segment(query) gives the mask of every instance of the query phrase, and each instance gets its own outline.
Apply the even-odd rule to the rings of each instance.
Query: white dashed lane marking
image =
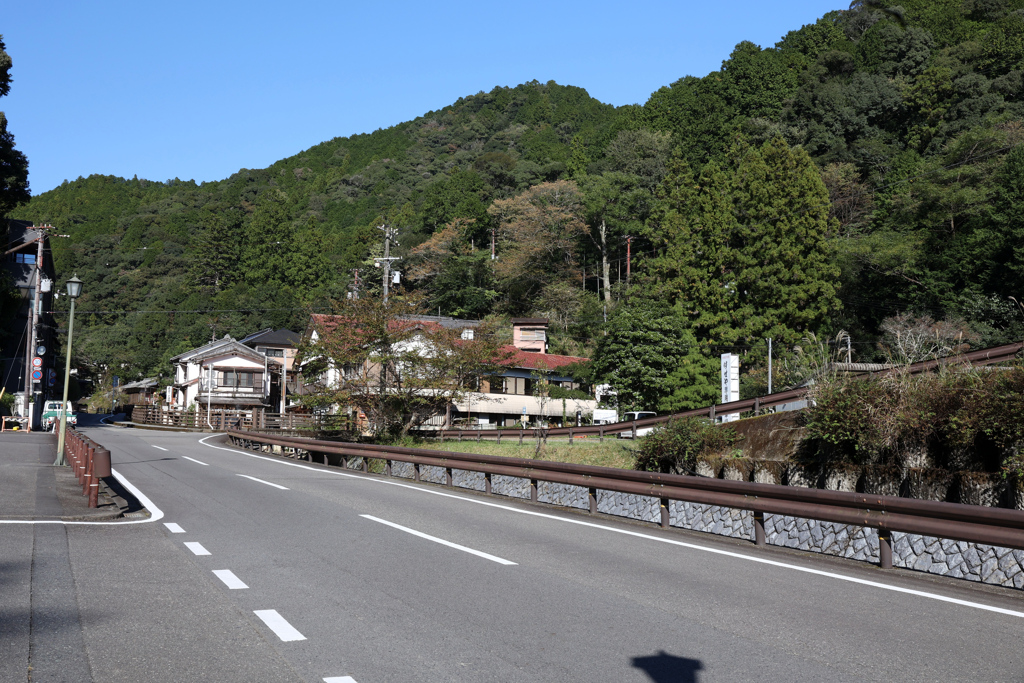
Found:
[[[183,458],[192,462],[205,466],[209,466],[209,464],[195,459],[187,456],[180,456]]]
[[[200,556],[204,556],[211,555],[211,553],[203,547],[200,543],[196,542],[185,542],[184,545],[192,551],[195,555]]]
[[[167,451],[169,449],[164,448],[159,446],[153,445],[153,447],[163,451]]]
[[[169,522],[164,524],[167,529],[172,533],[185,533],[185,530],[181,526],[176,523],[171,523]]]
[[[241,474],[237,474],[237,476],[243,477],[266,485],[283,490],[289,490],[288,488],[277,484],[260,479],[247,475]]]
[[[233,590],[242,589],[247,589],[248,585],[241,581],[231,570],[224,569],[222,570],[213,570],[213,572],[228,588]]]
[[[380,523],[430,541],[499,563],[505,565],[516,565],[517,563],[486,553],[447,541],[388,521],[369,515],[359,515],[367,519]]]
[[[255,610],[254,614],[262,620],[281,640],[286,642],[303,640],[307,639],[275,610],[270,610]]]

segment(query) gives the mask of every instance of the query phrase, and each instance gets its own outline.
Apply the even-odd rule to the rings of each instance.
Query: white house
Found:
[[[270,377],[266,356],[226,335],[223,339],[215,341],[172,358],[174,382],[168,389],[167,405],[175,410],[187,410],[193,406],[197,408],[248,410],[255,408],[262,410],[268,406]]]
[[[551,424],[574,423],[578,412],[583,418],[591,418],[598,405],[589,387],[583,386],[565,372],[565,368],[589,359],[547,353],[547,318],[513,319],[513,344],[503,348],[511,360],[510,366],[495,376],[480,378],[479,390],[465,393],[461,401],[450,405],[445,414],[436,415],[422,426],[427,429],[437,429],[445,426],[462,425],[487,428],[511,427],[517,424]],[[410,316],[394,323],[425,328],[436,327],[460,330],[462,339],[471,340],[481,321],[463,320],[438,316]],[[338,316],[313,315],[307,333],[315,343],[321,334],[329,334],[345,321]],[[367,374],[364,368],[342,368],[329,366],[322,380],[326,386],[342,386],[347,378]],[[428,353],[429,345],[419,336],[414,336],[407,342],[412,350]],[[563,390],[576,390],[569,399],[554,397],[556,387]],[[581,394],[591,394],[584,399]]]

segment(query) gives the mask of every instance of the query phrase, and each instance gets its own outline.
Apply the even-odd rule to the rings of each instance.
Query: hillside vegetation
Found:
[[[53,243],[58,273],[87,282],[79,309],[85,329],[76,350],[83,366],[139,376],[165,371],[169,356],[228,333],[237,336],[266,326],[302,328],[309,310],[326,310],[359,282],[363,297],[381,286],[371,258],[381,254],[381,223],[398,226],[403,286],[425,294],[427,311],[465,317],[536,315],[552,318],[552,351],[593,356],[592,378],[612,381],[629,405],[666,410],[697,405],[717,396],[717,354],[732,349],[744,355],[745,394],[765,389],[766,337],[775,340],[777,387],[800,374],[802,339],[849,333],[854,360],[877,360],[896,319],[984,346],[1022,337],[1024,319],[1008,297],[1024,293],[1024,0],[908,0],[891,9],[861,2],[784,35],[774,47],[740,42],[720,70],[700,78],[689,75],[654,92],[644,106],[613,107],[594,100],[582,88],[535,82],[485,91],[391,128],[322,143],[262,170],[245,169],[218,183],[92,176],[64,183],[9,214],[58,226],[72,237]]]

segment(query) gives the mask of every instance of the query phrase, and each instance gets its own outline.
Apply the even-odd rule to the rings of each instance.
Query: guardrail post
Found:
[[[604,434],[604,428],[602,425],[599,429],[599,442],[603,444]]]
[[[421,480],[420,463],[414,463],[414,481],[418,482]]]
[[[392,462],[389,458],[385,462],[385,476],[392,477]],[[325,458],[326,460],[326,455]]]
[[[463,432],[461,429],[459,430],[458,441],[461,443],[463,440]]]
[[[369,473],[369,458],[367,457],[363,457],[362,471],[365,473]]]
[[[660,524],[662,528],[669,528],[670,524],[670,507],[669,509],[670,501],[666,498],[661,498],[660,503]]]
[[[453,481],[452,468],[450,467],[445,468],[446,476],[446,485],[450,487],[453,486]]]
[[[760,397],[755,397],[754,412],[755,417],[760,415]]]
[[[476,441],[478,443],[481,441],[482,431],[478,429]]]
[[[523,433],[524,433],[522,429],[520,429],[519,432],[519,445],[522,446],[523,442]]]
[[[501,442],[502,430],[500,426],[499,426],[497,433],[497,442],[499,446]]]
[[[878,531],[879,551],[879,565],[881,569],[892,569],[892,554],[891,531],[879,529]]]
[[[596,487],[589,487],[588,492],[589,511],[592,515],[597,512],[597,504]]]
[[[485,493],[490,494],[492,493],[492,477],[491,473],[485,473]]]
[[[711,405],[709,409],[709,419],[712,421],[716,420],[715,419],[715,406]]]
[[[635,416],[632,423],[632,437],[634,441],[637,437],[637,433],[636,422]]]
[[[530,479],[530,498],[531,502],[538,502],[538,488],[536,479]]]
[[[760,511],[754,511],[753,514],[754,541],[756,546],[762,546],[766,544],[766,536],[764,524],[764,513]]]
[[[98,499],[99,479],[110,476],[111,472],[110,452],[106,449],[98,449],[94,455],[94,460],[93,464],[89,495],[89,508],[95,508],[98,504]]]
[[[569,431],[569,445],[572,446],[573,444],[573,430],[570,426]]]

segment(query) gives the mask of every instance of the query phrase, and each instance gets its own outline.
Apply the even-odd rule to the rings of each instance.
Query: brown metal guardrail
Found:
[[[802,400],[807,396],[808,388],[803,387],[753,398],[718,404],[673,414],[611,424],[543,429],[530,428],[518,429],[443,429],[438,432],[441,439],[456,438],[461,441],[468,436],[473,440],[494,439],[500,443],[502,437],[518,437],[520,444],[524,437],[541,438],[566,436],[571,440],[576,437],[597,435],[600,440],[629,431],[634,439],[638,429],[653,427],[677,419],[706,416],[713,420],[716,415],[741,413],[751,411],[757,415],[763,409]],[[952,363],[967,363],[975,367],[1011,361],[1024,349],[1024,341],[1010,344],[978,350],[952,357],[918,362],[902,368],[893,368],[876,372],[856,374],[878,377],[904,372],[911,374],[921,374]]]
[[[93,508],[98,506],[99,479],[111,476],[111,460],[109,451],[74,429],[67,427],[65,431],[65,456],[83,488],[83,495],[88,496],[88,507]]]
[[[669,500],[749,510],[754,515],[754,543],[765,545],[764,514],[768,513],[873,528],[878,534],[881,568],[892,567],[891,532],[896,531],[1024,550],[1024,511],[874,495],[635,471],[593,466],[422,449],[319,441],[311,439],[275,437],[231,430],[228,437],[242,445],[269,444],[315,453],[363,458],[363,470],[368,472],[368,459],[385,460],[385,475],[390,475],[392,460],[414,464],[414,479],[418,481],[422,465],[445,469],[447,486],[453,486],[452,469],[485,474],[485,492],[491,493],[491,475],[500,475],[530,480],[531,501],[538,501],[537,482],[544,481],[588,488],[591,514],[597,512],[596,493],[598,489],[652,497],[661,500],[661,527],[669,528]]]

